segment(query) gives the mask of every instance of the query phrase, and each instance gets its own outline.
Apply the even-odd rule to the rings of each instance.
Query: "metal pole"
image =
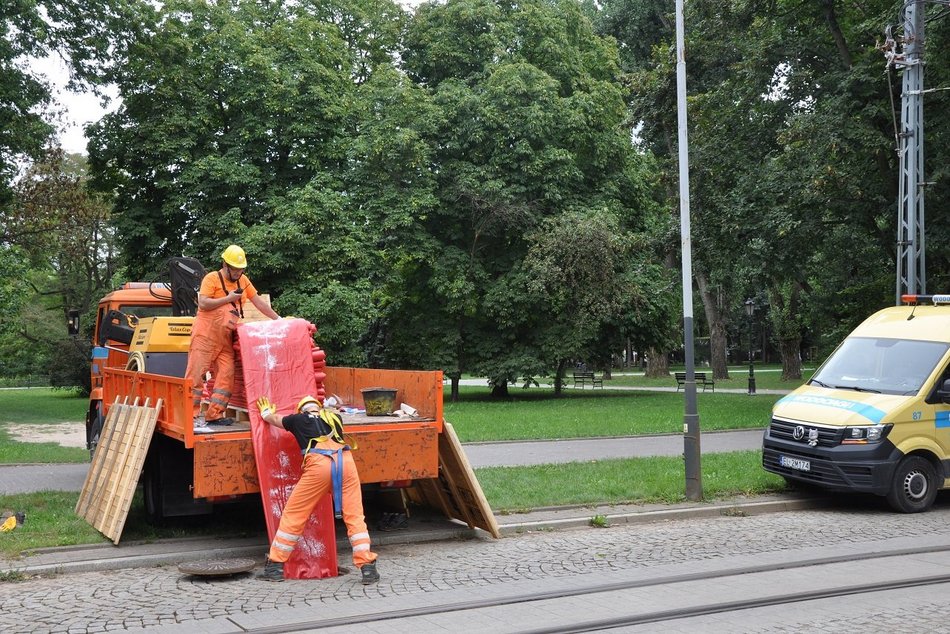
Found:
[[[923,131],[923,61],[925,12],[921,2],[908,2],[904,8],[903,43],[903,54],[894,61],[903,67],[901,106],[901,128],[899,138],[899,156],[900,170],[898,200],[898,245],[896,302],[899,306],[902,293],[917,294],[926,294],[925,236],[924,208]]]
[[[749,367],[748,390],[748,395],[756,395],[756,384],[754,375],[753,356],[754,352],[753,345],[753,321],[751,311],[748,319],[749,339]]]
[[[685,43],[683,11],[685,0],[676,0],[677,86],[678,142],[682,270],[683,311],[686,378],[684,393],[685,402],[684,425],[684,445],[686,496],[688,500],[697,501],[702,500],[700,429],[695,378],[692,297],[691,245],[690,230],[688,152],[686,97]]]

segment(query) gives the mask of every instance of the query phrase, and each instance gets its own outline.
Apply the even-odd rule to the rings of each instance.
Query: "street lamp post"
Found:
[[[754,300],[750,298],[745,301],[744,305],[746,314],[748,319],[749,341],[749,366],[748,389],[748,395],[756,395],[756,384],[754,375],[753,356],[753,335],[752,320],[755,308],[755,304]]]

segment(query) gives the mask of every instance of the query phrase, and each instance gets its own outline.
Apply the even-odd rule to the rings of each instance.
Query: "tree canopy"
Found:
[[[320,342],[335,363],[443,369],[456,383],[463,372],[487,376],[500,396],[514,383],[552,376],[557,386],[570,363],[607,367],[630,344],[659,358],[679,346],[675,65],[672,3],[658,0],[526,0],[437,0],[408,11],[390,0],[303,0],[287,3],[253,0],[109,0],[92,5],[68,0],[5,3],[0,50],[0,297],[26,308],[25,293],[48,293],[49,306],[85,309],[116,275],[154,280],[170,256],[188,255],[213,268],[224,246],[237,242],[248,252],[251,278],[280,311],[317,322]],[[901,20],[890,0],[729,0],[686,4],[692,220],[700,336],[709,336],[714,374],[722,378],[750,296],[761,308],[757,321],[782,355],[786,376],[797,375],[803,348],[827,349],[869,311],[892,302],[897,183],[895,105],[900,99],[899,74],[887,71],[878,44],[886,24]],[[950,121],[938,116],[950,95],[950,15],[936,5],[927,9],[927,85],[937,87],[925,100],[929,277],[938,291],[950,275],[950,254],[940,216],[950,194],[945,176]],[[89,86],[115,84],[121,104],[90,128],[89,170],[51,149],[55,105],[45,80],[27,70],[24,59],[52,53],[68,58],[73,81]]]

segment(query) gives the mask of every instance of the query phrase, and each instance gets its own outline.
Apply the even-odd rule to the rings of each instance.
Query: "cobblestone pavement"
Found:
[[[865,541],[870,549],[886,536],[950,538],[950,504],[945,502],[926,514],[898,515],[872,502],[829,510],[683,520],[651,524],[527,533],[499,540],[485,539],[380,547],[380,584],[363,587],[354,571],[336,578],[268,584],[248,575],[212,580],[181,575],[175,567],[140,568],[98,573],[84,573],[0,583],[0,620],[4,632],[103,632],[182,624],[197,632],[214,617],[244,614],[265,615],[288,608],[312,608],[321,614],[336,606],[364,601],[369,608],[374,598],[407,596],[533,580],[542,590],[545,580],[592,573],[598,582],[609,583],[611,572],[675,565],[698,564],[712,560],[799,551],[805,548],[852,547]],[[946,630],[945,606],[931,594],[906,591],[907,602],[897,611],[892,601],[882,602],[878,613],[862,604],[862,628],[843,612],[841,624],[809,623],[809,612],[797,612],[793,622],[756,628],[747,620],[743,631],[856,631],[873,632]],[[709,630],[685,619],[682,631]],[[341,565],[348,566],[348,558],[341,553]]]

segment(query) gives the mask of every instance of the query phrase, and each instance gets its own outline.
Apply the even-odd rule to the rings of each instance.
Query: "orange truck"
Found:
[[[99,303],[94,334],[91,369],[92,388],[86,422],[87,447],[94,452],[108,410],[115,402],[162,404],[142,474],[146,512],[151,521],[158,522],[169,517],[209,513],[215,504],[260,492],[247,410],[248,398],[240,381],[236,381],[228,414],[238,421],[230,427],[194,428],[190,387],[183,379],[193,316],[173,314],[173,290],[169,284],[130,282],[103,297]],[[442,372],[368,369],[324,366],[322,350],[313,346],[318,386],[323,373],[321,392],[348,406],[343,415],[346,431],[359,445],[354,454],[363,484],[368,487],[392,488],[409,487],[414,480],[439,478],[440,435],[444,433]],[[345,413],[349,409],[362,409],[362,389],[381,385],[396,390],[396,407],[405,402],[412,416],[368,416],[364,413]]]

